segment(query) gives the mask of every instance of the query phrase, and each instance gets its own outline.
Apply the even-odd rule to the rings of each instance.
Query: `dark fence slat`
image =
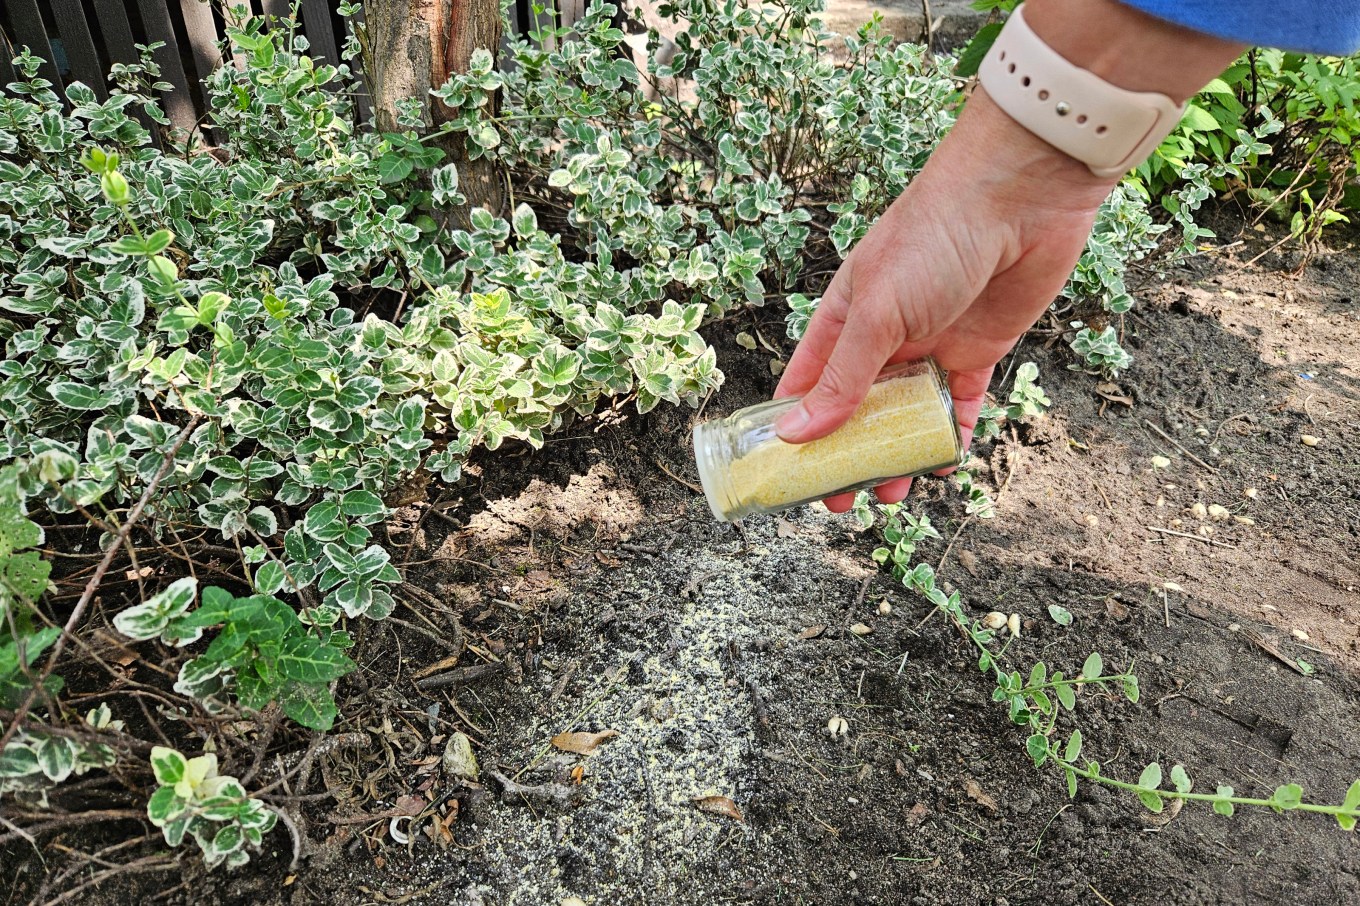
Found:
[[[287,18],[291,13],[291,5],[290,0],[262,0],[262,8],[265,16],[270,17],[276,17],[282,19]]]
[[[192,130],[196,121],[196,111],[187,75],[183,67],[180,50],[165,0],[137,0],[149,42],[164,42],[164,46],[155,51],[155,59],[162,71],[162,78],[173,86],[173,90],[164,99],[165,111],[175,125],[181,129]]]
[[[138,59],[138,54],[134,46],[134,40],[124,0],[93,0],[99,28],[106,50],[110,57],[110,63],[135,63]]]
[[[0,90],[17,79],[11,62],[12,56],[7,35],[0,34]]]
[[[339,65],[340,61],[336,39],[331,21],[330,3],[326,0],[302,0],[302,8],[304,31],[308,39],[312,56],[321,55],[330,65]]]
[[[354,89],[353,97],[356,109],[357,120],[361,124],[368,122],[372,115],[372,111],[367,80],[362,70],[361,61],[351,61],[350,66],[353,71],[353,81]],[[362,29],[365,23],[364,11],[361,4],[351,23],[351,29]]]
[[[180,0],[180,5],[196,66],[198,82],[206,81],[222,59],[217,44],[219,38],[211,7],[207,0]]]
[[[40,11],[35,0],[4,0],[9,8],[14,33],[12,37],[15,43],[15,51],[26,45],[36,55],[45,60],[39,75],[53,83],[55,89],[59,94],[62,89],[62,81],[53,60],[53,53],[45,30]]]
[[[70,66],[73,77],[89,86],[100,100],[106,99],[108,95],[105,69],[98,56],[83,5],[79,0],[51,0],[58,28]]]

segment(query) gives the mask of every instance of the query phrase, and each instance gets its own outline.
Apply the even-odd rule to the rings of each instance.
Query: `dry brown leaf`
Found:
[[[788,538],[796,536],[798,532],[796,528],[792,523],[779,516],[776,521],[777,536],[781,538]]]
[[[415,674],[413,678],[420,679],[451,668],[457,665],[460,655],[453,655],[444,658],[437,662],[422,669]]]
[[[700,811],[732,818],[737,821],[744,822],[744,818],[739,808],[733,800],[724,796],[707,796],[693,799],[694,804]]]
[[[797,638],[804,640],[809,640],[814,639],[822,635],[827,627],[823,624],[816,624],[805,629],[798,634]]]
[[[1134,400],[1126,394],[1124,390],[1119,385],[1112,382],[1104,382],[1096,385],[1095,390],[1103,399],[1130,407],[1134,406]]]
[[[917,802],[911,808],[908,812],[905,819],[907,826],[914,826],[920,824],[923,819],[929,814],[929,810],[923,803]]]
[[[402,795],[396,799],[394,811],[398,812],[403,815],[412,816],[418,815],[427,807],[427,802],[423,797],[410,795]]]
[[[552,738],[551,743],[554,747],[564,751],[585,755],[590,754],[604,741],[618,735],[618,731],[610,729],[595,733],[585,732],[564,732]]]
[[[1128,619],[1129,613],[1127,606],[1122,602],[1112,597],[1105,598],[1105,609],[1108,617],[1118,622],[1122,622]]]
[[[571,772],[570,776],[575,785],[580,785],[583,781],[584,771],[585,767],[584,764],[578,764]]]
[[[969,797],[979,804],[991,811],[996,812],[998,809],[998,805],[995,799],[984,791],[975,779],[969,778],[965,783],[965,791]]]

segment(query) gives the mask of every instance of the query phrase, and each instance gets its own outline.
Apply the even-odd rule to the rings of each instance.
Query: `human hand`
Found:
[[[970,439],[994,367],[1057,295],[1083,248],[1098,207],[1118,180],[1093,176],[1085,166],[1036,137],[1003,113],[979,87],[969,100],[956,125],[908,188],[848,257],[831,282],[775,394],[807,396],[776,425],[781,438],[798,444],[827,435],[851,416],[883,365],[930,354],[947,370],[960,428]],[[1052,49],[1076,65],[1127,90],[1160,92],[1179,103],[1194,94],[1243,50],[1241,43],[1192,31],[1113,0],[1026,0],[1026,21]],[[905,497],[911,480],[891,481],[877,489],[880,500],[892,503]],[[844,494],[825,501],[834,512],[849,509],[854,497]]]
[[[1093,176],[1085,166],[1047,145],[1010,119],[979,88],[958,123],[914,181],[854,249],[833,278],[777,389],[776,397],[807,393],[803,402],[777,424],[781,439],[799,444],[831,433],[851,416],[884,365],[930,354],[946,371],[964,439],[970,438],[994,367],[1056,297],[1085,245],[1096,211],[1117,180]],[[906,496],[911,479],[898,479],[876,489],[880,500],[893,503]],[[852,505],[853,494],[827,499],[830,510],[842,513]]]

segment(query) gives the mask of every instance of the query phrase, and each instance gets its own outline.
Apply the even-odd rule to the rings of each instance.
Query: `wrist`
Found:
[[[1067,154],[1035,135],[1002,110],[982,86],[978,85],[971,95],[958,121],[940,149],[946,158],[958,153],[979,164],[981,172],[972,174],[971,178],[989,186],[993,194],[1015,205],[1041,205],[1051,210],[1085,214],[1097,208],[1121,177],[1097,176],[1081,161]]]
[[[1029,0],[1024,4],[1026,21],[1042,41],[1071,63],[1124,90],[1165,94],[1178,104],[1186,101],[1230,64],[1244,49],[1244,45],[1198,32],[1161,20],[1114,0]]]

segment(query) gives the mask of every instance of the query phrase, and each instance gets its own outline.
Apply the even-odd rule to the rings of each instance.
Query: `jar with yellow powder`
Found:
[[[919,475],[958,465],[965,454],[945,376],[932,359],[921,359],[891,367],[879,377],[851,419],[829,436],[803,444],[788,444],[775,434],[775,422],[801,399],[790,397],[762,403],[695,426],[693,436],[696,461],[707,500],[716,518],[729,522],[751,514],[777,512],[837,494],[868,488],[895,478]]]

